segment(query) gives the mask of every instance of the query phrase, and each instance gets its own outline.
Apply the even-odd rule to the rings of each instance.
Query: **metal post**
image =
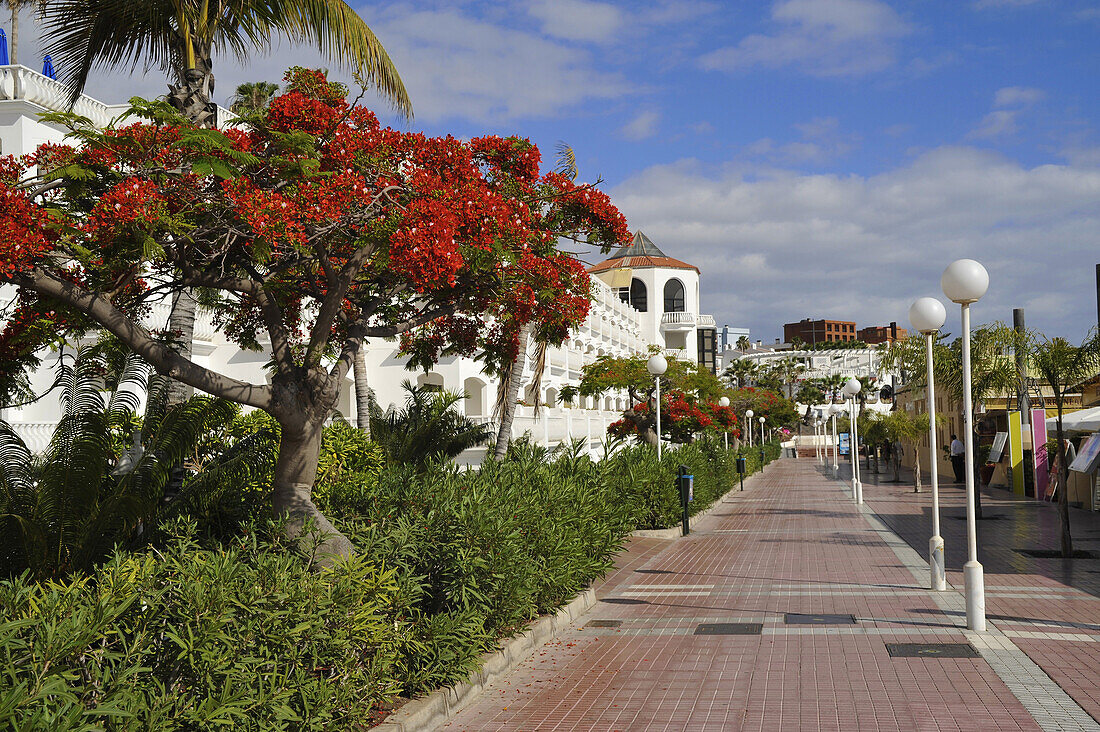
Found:
[[[853,500],[855,501],[858,494],[857,487],[857,475],[858,463],[855,446],[855,437],[854,424],[855,422],[854,399],[849,398],[849,415],[850,419],[849,438],[849,450],[852,467],[851,471],[852,475],[852,484]]]
[[[977,632],[986,632],[983,568],[977,558],[974,464],[972,389],[970,343],[970,314],[969,303],[962,303],[961,308],[962,332],[962,356],[964,416],[966,483],[967,509],[968,560],[964,565],[964,574],[967,622],[967,628]]]
[[[932,492],[932,508],[933,530],[929,545],[930,569],[930,586],[932,590],[941,591],[946,590],[944,541],[940,533],[940,514],[938,488],[938,469],[933,350],[934,333],[927,333],[926,338],[926,348],[927,410],[930,421],[930,430],[929,435],[930,447],[929,451]]]
[[[839,469],[838,459],[839,442],[838,435],[837,422],[838,416],[834,413],[832,416],[832,465],[834,476],[835,478]]]
[[[661,415],[660,392],[660,376],[655,376],[656,392],[656,425],[657,451],[658,461],[660,462],[662,457],[661,436]]]

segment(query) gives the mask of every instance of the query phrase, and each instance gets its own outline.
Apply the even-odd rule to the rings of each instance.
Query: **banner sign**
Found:
[[[849,433],[841,432],[839,435],[840,455],[849,455]]]
[[[997,432],[994,439],[986,462],[999,463],[1003,454],[1004,447],[1008,440],[1009,432]]]
[[[1095,472],[1100,466],[1100,434],[1093,434],[1086,439],[1074,460],[1070,464],[1069,469],[1072,471],[1089,474]]]
[[[1048,465],[1046,445],[1048,439],[1045,421],[1046,409],[1032,409],[1031,414],[1032,438],[1032,448],[1035,488],[1035,498],[1040,499],[1046,495],[1049,481]]]
[[[1023,453],[1022,442],[1022,415],[1018,410],[1008,413],[1009,441],[1009,461],[1012,471],[1012,491],[1018,495],[1023,496],[1025,492],[1024,485]]]

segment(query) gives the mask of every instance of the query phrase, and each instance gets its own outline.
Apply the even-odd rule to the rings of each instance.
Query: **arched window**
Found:
[[[645,285],[640,279],[633,278],[630,287],[630,305],[635,309],[641,312],[647,312],[647,290]]]
[[[685,291],[682,282],[677,279],[669,279],[664,286],[664,312],[684,312],[685,308]]]

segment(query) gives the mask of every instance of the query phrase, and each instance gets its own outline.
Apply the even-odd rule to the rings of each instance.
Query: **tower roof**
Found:
[[[635,234],[630,244],[624,245],[611,254],[609,258],[592,267],[588,271],[594,274],[612,269],[627,268],[657,268],[690,269],[699,272],[698,268],[685,262],[669,257],[647,236],[640,229]]]

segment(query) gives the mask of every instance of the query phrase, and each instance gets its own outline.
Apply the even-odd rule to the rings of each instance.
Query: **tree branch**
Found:
[[[37,267],[31,273],[19,273],[14,279],[17,284],[66,304],[84,313],[120,340],[160,372],[209,394],[242,404],[266,410],[272,401],[270,387],[254,385],[225,376],[195,364],[154,339],[145,328],[133,321],[111,303],[99,295],[90,293],[77,285],[57,279]]]

